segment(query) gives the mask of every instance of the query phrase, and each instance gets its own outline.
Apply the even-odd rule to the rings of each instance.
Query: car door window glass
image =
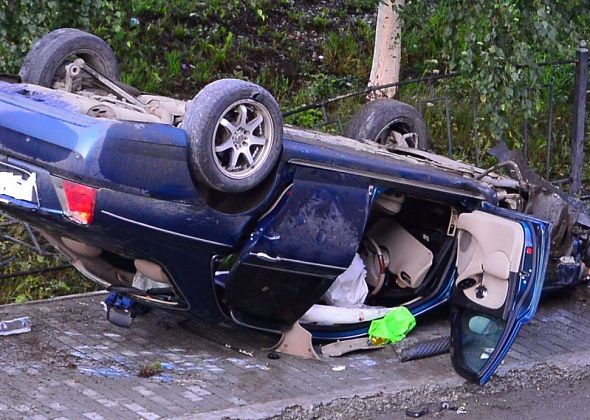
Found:
[[[460,326],[461,331],[459,336],[461,341],[458,351],[460,352],[459,359],[464,368],[475,373],[481,371],[496,348],[506,327],[506,322],[500,319],[469,310],[465,310],[461,313]]]

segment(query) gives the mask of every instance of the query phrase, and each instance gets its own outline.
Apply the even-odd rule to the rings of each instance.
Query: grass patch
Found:
[[[4,216],[0,216],[1,232],[4,236],[0,243],[0,253],[3,263],[0,279],[0,304],[24,302],[30,300],[44,299],[56,296],[80,293],[96,290],[96,287],[82,276],[72,267],[56,270],[51,269],[68,265],[62,256],[53,253],[52,247],[47,244],[38,233],[33,231],[34,239],[24,225]],[[40,254],[32,248],[38,245],[44,254]],[[18,239],[21,243],[7,240],[6,236]],[[29,272],[32,274],[12,276]],[[38,244],[33,243],[38,240]],[[45,272],[38,271],[49,270]]]

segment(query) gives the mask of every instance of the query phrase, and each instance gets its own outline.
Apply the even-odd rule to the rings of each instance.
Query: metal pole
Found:
[[[523,130],[524,150],[523,152],[525,161],[526,162],[528,163],[529,154],[528,150],[529,146],[529,139],[528,120],[528,116],[526,110],[525,111],[523,126]],[[524,89],[523,96],[523,101],[525,105],[527,101],[529,94],[529,89],[528,87]]]
[[[451,118],[449,106],[449,102],[448,97],[444,96],[445,115],[446,125],[447,137],[448,157],[452,156],[453,147],[452,142],[452,133]]]
[[[554,99],[554,81],[552,80],[549,85],[549,106],[547,122],[547,143],[546,166],[546,174],[545,178],[549,181],[550,180],[552,161],[552,146],[553,136],[552,132]]]
[[[582,185],[582,178],[584,151],[583,152],[584,141],[586,102],[586,98],[588,78],[588,51],[586,41],[581,41],[576,53],[576,67],[575,82],[573,104],[572,130],[571,145],[571,169],[570,176],[572,181],[571,192],[575,194],[580,194]]]
[[[481,151],[480,151],[478,135],[477,107],[477,98],[475,94],[472,94],[472,112],[473,122],[472,141],[475,147],[475,153],[476,165],[479,166],[481,165],[480,158]]]

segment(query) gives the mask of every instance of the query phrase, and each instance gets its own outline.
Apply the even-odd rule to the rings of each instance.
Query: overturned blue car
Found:
[[[576,285],[587,278],[589,213],[584,204],[564,194],[532,172],[519,156],[500,143],[495,149],[499,164],[485,170],[424,151],[429,141],[424,122],[413,107],[390,99],[375,100],[354,115],[345,137],[284,126],[278,104],[264,88],[245,81],[226,79],[210,83],[188,102],[141,92],[120,82],[117,60],[108,46],[97,37],[74,29],[59,29],[41,38],[27,55],[18,77],[3,76],[0,82],[0,209],[33,225],[83,274],[102,286],[144,304],[208,316],[222,315],[251,328],[284,333],[298,322],[318,339],[329,340],[366,336],[370,322],[398,306],[406,306],[416,317],[447,302],[451,308],[452,363],[463,377],[482,383],[488,380],[509,349],[522,325],[533,319],[542,291]]]

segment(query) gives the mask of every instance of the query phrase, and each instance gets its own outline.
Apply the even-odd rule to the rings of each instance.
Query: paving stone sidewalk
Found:
[[[323,360],[304,360],[285,355],[276,360],[268,359],[265,349],[276,342],[276,337],[240,328],[229,322],[213,324],[159,311],[138,318],[130,329],[117,328],[106,321],[101,304],[105,294],[92,294],[72,298],[17,305],[0,306],[0,320],[28,315],[34,328],[28,333],[0,338],[0,418],[63,418],[78,419],[200,417],[205,418],[266,416],[279,413],[282,408],[295,404],[316,404],[341,396],[377,393],[396,387],[401,390],[422,384],[464,383],[453,371],[448,354],[403,364],[399,362],[399,348],[392,346],[379,350]],[[574,355],[578,352],[586,352],[590,344],[590,311],[586,311],[586,297],[573,295],[552,300],[541,307],[535,320],[524,329],[500,370],[506,372],[520,367],[549,361],[556,355]],[[419,322],[418,326],[404,343],[404,347],[420,340],[448,334],[448,322],[442,312]],[[161,371],[148,379],[137,376],[144,366],[155,368]]]

